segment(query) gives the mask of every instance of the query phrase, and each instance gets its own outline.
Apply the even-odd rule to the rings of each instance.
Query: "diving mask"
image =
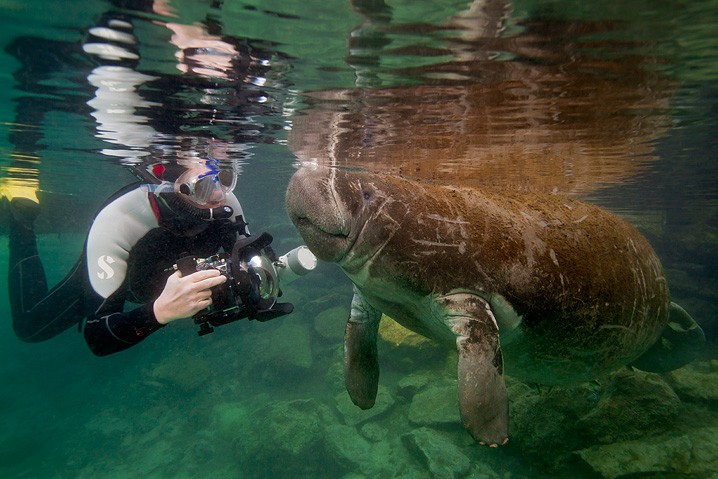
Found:
[[[212,166],[202,170],[192,169],[186,171],[175,181],[174,188],[175,193],[182,195],[185,199],[201,207],[205,207],[209,208],[219,206],[225,203],[227,193],[232,191],[236,185],[237,179],[237,174],[232,170],[221,170]]]

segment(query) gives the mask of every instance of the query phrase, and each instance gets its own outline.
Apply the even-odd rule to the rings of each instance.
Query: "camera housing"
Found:
[[[279,286],[279,273],[274,265],[278,261],[270,245],[273,239],[267,232],[257,235],[249,236],[236,241],[230,253],[222,252],[207,258],[199,258],[190,255],[180,258],[175,266],[184,275],[207,269],[215,269],[228,278],[226,282],[212,288],[212,304],[208,308],[197,313],[193,318],[199,329],[200,336],[213,332],[214,327],[245,318],[252,320],[267,321],[290,313],[294,310],[292,303],[278,303],[277,298],[282,295]]]

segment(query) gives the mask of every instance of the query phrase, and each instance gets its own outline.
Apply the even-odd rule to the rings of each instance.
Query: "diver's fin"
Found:
[[[632,363],[633,366],[644,371],[660,373],[671,371],[679,368],[695,360],[701,353],[705,344],[705,338],[703,330],[684,309],[675,303],[670,303],[669,321],[656,342],[641,356]]]
[[[9,206],[10,220],[14,220],[15,224],[19,224],[26,228],[31,229],[35,220],[40,212],[39,202],[37,194],[37,185],[35,180],[29,180],[24,183],[16,179],[8,178],[0,178],[0,200],[7,199]],[[2,223],[7,224],[7,220],[3,216]]]
[[[0,181],[0,197],[6,197],[10,201],[17,198],[23,198],[39,203],[37,192],[38,190],[36,186],[10,183],[10,180]]]

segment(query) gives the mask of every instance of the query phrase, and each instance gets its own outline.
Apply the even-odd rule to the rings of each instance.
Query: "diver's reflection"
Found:
[[[122,0],[117,0],[95,25],[86,28],[86,37],[81,44],[23,35],[12,40],[5,49],[21,64],[14,76],[17,88],[26,93],[16,99],[15,120],[9,134],[13,149],[11,161],[0,181],[0,193],[9,200],[18,196],[37,202],[48,188],[42,184],[43,171],[61,169],[59,162],[42,158],[51,141],[45,135],[47,117],[55,112],[93,116],[99,138],[108,145],[100,150],[115,163],[149,170],[152,165],[174,162],[179,158],[217,159],[238,171],[239,162],[250,157],[250,144],[267,140],[263,137],[281,126],[256,121],[274,112],[277,95],[266,92],[266,78],[277,52],[255,46],[248,40],[223,34],[221,24],[211,15],[202,18],[201,12],[183,13],[181,23],[174,18],[170,2],[134,1],[129,9]],[[172,47],[168,61],[177,60],[175,71],[167,71],[156,58],[144,64],[159,65],[158,70],[144,68],[140,52],[157,49],[155,38],[164,36]],[[41,229],[47,228],[48,218],[59,217],[63,214],[43,214],[39,223]],[[69,89],[59,79],[69,75],[75,84]],[[44,207],[55,211],[59,206],[46,201]],[[225,156],[209,157],[214,151],[223,151]],[[145,45],[141,36],[148,36],[150,45]],[[51,228],[62,229],[63,225],[52,223]],[[168,15],[149,17],[148,12]],[[198,14],[198,22],[192,22],[192,16]]]

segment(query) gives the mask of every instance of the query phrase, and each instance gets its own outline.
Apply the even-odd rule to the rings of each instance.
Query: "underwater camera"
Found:
[[[202,270],[215,269],[228,278],[226,282],[212,288],[212,303],[208,308],[197,313],[193,317],[195,324],[199,325],[199,336],[214,332],[214,327],[245,318],[252,320],[267,321],[291,313],[293,309],[292,303],[278,303],[277,298],[281,296],[280,279],[286,283],[313,270],[317,263],[316,259],[306,246],[301,246],[278,258],[269,246],[273,239],[271,235],[265,232],[259,235],[242,238],[235,243],[230,253],[223,252],[204,259],[193,256],[185,256],[179,259],[175,266],[184,276]]]

